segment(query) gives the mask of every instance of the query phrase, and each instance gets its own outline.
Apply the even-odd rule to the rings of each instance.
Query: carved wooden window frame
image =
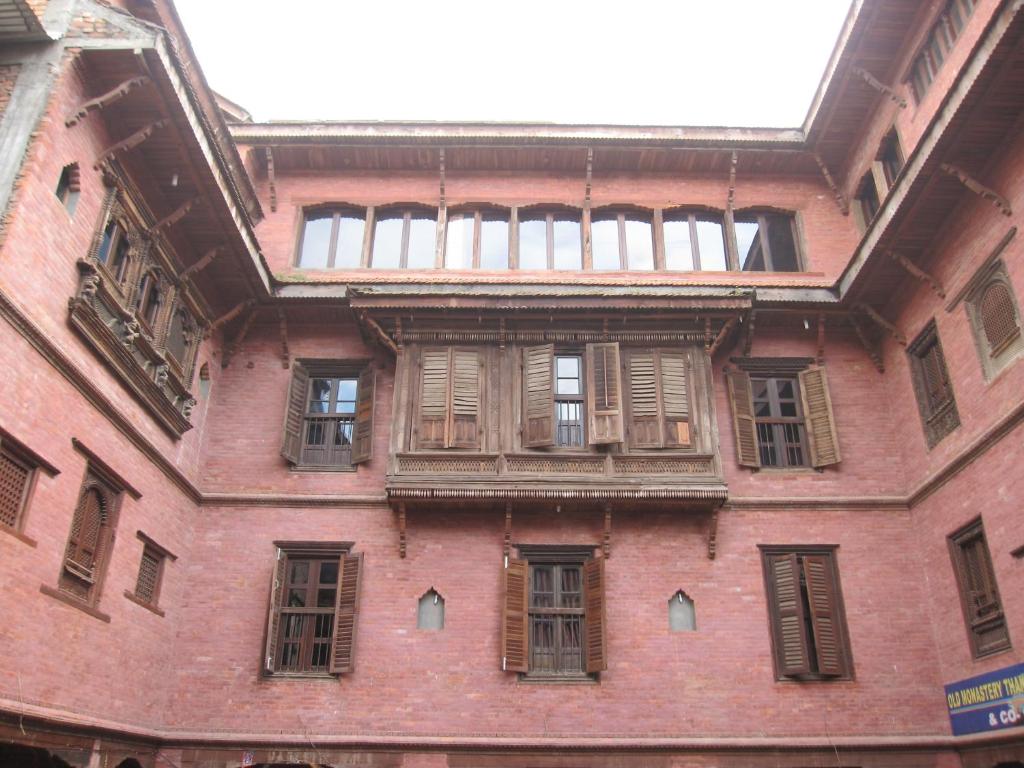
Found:
[[[934,319],[932,319],[906,349],[910,365],[911,377],[928,448],[932,448],[960,425],[960,421],[954,392]],[[941,379],[930,384],[937,375]]]
[[[993,566],[992,559],[982,520],[980,515],[950,534],[947,539],[963,615],[973,659],[980,659],[1010,650],[1012,646]]]
[[[988,265],[971,281],[974,285],[964,299],[982,369],[986,380],[991,380],[1024,354],[1024,334],[1022,330],[1021,314],[1015,291],[1003,262],[999,259]],[[1005,338],[993,345],[988,336],[983,309],[984,299],[991,289],[1001,289],[1005,291],[1011,317],[1003,321],[1011,325]]]

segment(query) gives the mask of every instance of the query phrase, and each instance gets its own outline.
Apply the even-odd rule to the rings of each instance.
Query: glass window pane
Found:
[[[358,268],[361,262],[362,248],[365,223],[363,217],[347,213],[340,216],[338,238],[334,264],[335,268]]]
[[[763,271],[765,267],[759,234],[759,225],[757,219],[742,219],[738,218],[735,222],[735,228],[740,266],[742,270],[748,271],[753,270]]]
[[[464,214],[454,214],[448,218],[445,257],[445,267],[451,269],[468,269],[472,267],[473,242],[474,230],[474,216],[471,212]]]
[[[687,219],[665,221],[664,228],[666,269],[676,271],[687,271],[695,269],[694,265],[689,223]]]
[[[336,561],[321,562],[320,569],[319,580],[320,584],[337,585],[339,563]]]
[[[651,222],[647,221],[631,219],[625,219],[625,228],[629,270],[654,270],[654,253]]]
[[[576,357],[556,357],[557,376],[560,378],[579,378],[579,366],[580,360]]]
[[[582,270],[582,248],[581,225],[578,220],[555,220],[553,224],[554,270]]]
[[[109,256],[110,249],[117,227],[113,221],[107,224],[104,230],[99,248],[97,252],[96,258],[99,263],[106,263]]]
[[[772,264],[775,271],[798,271],[799,267],[795,239],[794,241],[792,221],[789,216],[781,215],[768,215],[766,219]]]
[[[339,381],[338,392],[335,405],[335,413],[355,413],[355,407],[357,380],[353,379],[343,379]]]
[[[435,264],[435,244],[437,223],[435,218],[420,213],[414,214],[410,222],[408,254],[407,265],[408,269],[433,269]]]
[[[710,217],[697,217],[696,226],[700,257],[701,269],[705,271],[727,271],[727,266],[724,233],[723,225],[720,221]]]
[[[302,241],[302,249],[298,266],[313,269],[326,268],[328,261],[331,231],[333,220],[333,213],[326,213],[315,217],[307,218],[305,222]]]
[[[497,218],[484,218],[481,223],[480,269],[508,269],[508,254],[509,226],[508,221]]]
[[[329,404],[331,387],[331,379],[314,378],[311,382],[310,398],[308,412],[313,413],[327,413]]]
[[[591,229],[593,266],[594,270],[615,270],[620,268],[618,229],[618,219],[604,219],[592,222]]]
[[[545,219],[521,220],[519,226],[519,269],[526,270],[542,270],[547,269],[547,225]]]
[[[404,222],[402,218],[392,218],[377,219],[375,226],[371,267],[379,269],[397,269],[400,264],[402,234]]]

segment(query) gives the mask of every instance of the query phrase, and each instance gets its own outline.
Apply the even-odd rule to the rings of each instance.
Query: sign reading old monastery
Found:
[[[1024,663],[1012,666],[944,686],[954,736],[1024,725]]]

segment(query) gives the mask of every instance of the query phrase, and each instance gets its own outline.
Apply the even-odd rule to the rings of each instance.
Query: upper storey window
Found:
[[[380,269],[432,269],[435,263],[436,211],[424,208],[396,208],[378,212],[375,223],[370,267]]]
[[[518,268],[524,270],[582,270],[582,227],[579,213],[572,211],[550,211],[536,210],[521,214],[519,218],[519,239]]]
[[[664,222],[665,268],[672,271],[726,271],[727,266],[725,232],[721,215],[709,212],[681,210],[666,213]]]
[[[593,269],[598,270],[621,270],[649,271],[655,269],[653,229],[649,214],[635,211],[605,211],[594,215],[591,227],[593,254]]]
[[[735,226],[740,268],[744,271],[794,272],[801,270],[795,230],[795,223],[792,215],[768,212],[751,212],[735,215]]]
[[[127,232],[124,226],[118,221],[111,219],[104,229],[96,255],[96,260],[105,266],[108,272],[121,284],[125,279],[130,259],[130,244]]]
[[[365,225],[365,213],[355,208],[315,209],[306,213],[299,248],[298,266],[311,269],[356,268],[360,266]]]
[[[909,77],[910,83],[916,99],[921,101],[963,29],[965,23],[973,11],[977,0],[950,0],[926,38],[918,55],[914,60]]]
[[[484,209],[455,212],[448,215],[445,257],[445,267],[452,269],[468,269],[473,268],[497,270],[509,268],[509,214],[505,211],[494,209]]]

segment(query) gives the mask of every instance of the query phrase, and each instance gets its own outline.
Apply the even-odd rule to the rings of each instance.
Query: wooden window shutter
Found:
[[[509,559],[503,575],[504,602],[502,612],[502,671],[529,672],[529,586],[529,568],[527,560]]]
[[[278,548],[270,585],[266,643],[263,664],[263,668],[266,673],[271,673],[275,670],[280,619],[280,610],[285,579],[287,560],[282,550]]]
[[[17,527],[32,474],[32,468],[1,447],[0,446],[0,525],[12,528]]]
[[[372,367],[368,367],[359,374],[357,388],[357,398],[351,460],[352,464],[359,464],[370,460],[372,456],[373,438],[373,425],[376,372]]]
[[[480,421],[481,369],[480,352],[472,349],[453,349],[451,368],[451,423],[447,447],[478,448],[480,443],[479,427]]]
[[[815,467],[831,466],[841,462],[841,456],[826,373],[824,366],[812,366],[798,374],[802,402],[809,441],[811,465]]]
[[[524,447],[538,447],[555,445],[554,396],[554,344],[523,348],[523,433],[522,440]]]
[[[952,551],[973,651],[976,658],[1011,647],[991,559],[980,520],[967,528],[965,532],[957,535],[951,543]]]
[[[838,615],[837,592],[832,561],[831,557],[820,555],[803,555],[803,566],[806,582],[811,622],[817,658],[818,672],[824,676],[838,676],[844,673],[843,639],[840,619]]]
[[[421,357],[421,378],[418,428],[418,443],[419,447],[436,448],[446,447],[447,440],[449,373],[450,350],[446,348],[423,350]]]
[[[810,673],[810,666],[803,605],[800,588],[800,572],[796,554],[768,555],[768,579],[771,592],[769,599],[770,618],[775,645],[775,651],[778,673],[784,676],[806,675]]]
[[[690,446],[691,442],[689,416],[689,397],[685,353],[662,350],[659,354],[660,370],[660,385],[664,422],[664,446],[669,447]]]
[[[287,399],[282,440],[281,455],[292,464],[298,464],[300,459],[309,378],[308,373],[304,366],[295,361],[292,367],[292,375]]]
[[[336,596],[336,606],[333,649],[329,670],[332,674],[351,672],[354,667],[354,644],[357,621],[359,596],[363,557],[362,553],[350,553],[342,556],[339,569],[339,580]]]
[[[998,280],[991,283],[985,290],[978,305],[981,322],[991,355],[997,355],[1015,338],[1020,334],[1012,297],[1006,284]]]
[[[95,566],[99,560],[102,543],[102,529],[106,514],[106,501],[100,491],[94,487],[84,489],[72,520],[72,525],[65,556],[65,566],[76,575],[92,582],[95,578]]]
[[[617,342],[588,344],[586,348],[587,383],[587,397],[589,424],[589,444],[617,444],[623,441],[623,429],[619,346]]]
[[[589,673],[607,670],[606,613],[605,580],[605,559],[590,559],[583,565],[583,577],[585,592],[585,670]]]
[[[629,359],[631,434],[631,444],[643,448],[658,448],[664,446],[659,390],[656,369],[655,352],[647,350],[630,352]]]
[[[761,466],[750,379],[745,371],[730,371],[725,374],[731,409],[738,462],[740,466],[757,468]]]

